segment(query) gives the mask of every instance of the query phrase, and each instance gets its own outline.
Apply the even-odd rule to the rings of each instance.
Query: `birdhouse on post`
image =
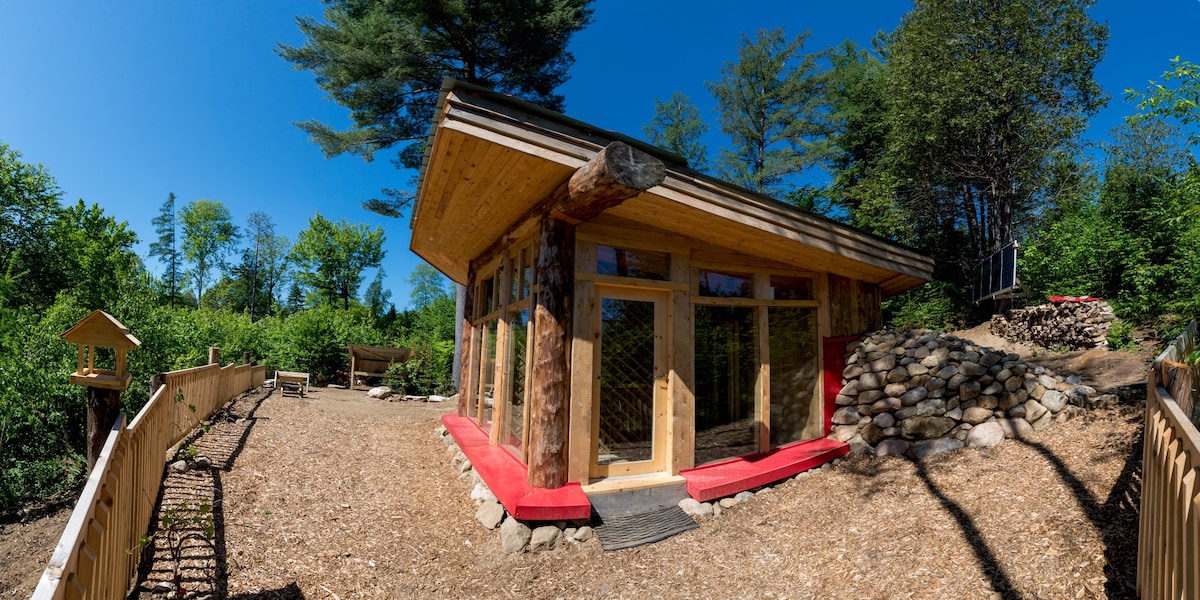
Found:
[[[120,404],[120,392],[128,388],[132,375],[126,372],[126,351],[140,346],[140,341],[122,324],[104,311],[96,310],[60,336],[68,342],[76,344],[78,349],[77,368],[70,376],[70,383],[88,387],[88,410],[87,430],[89,470],[94,466],[107,434],[118,416]],[[115,364],[112,369],[97,368],[96,355],[97,348],[111,348],[115,350]]]

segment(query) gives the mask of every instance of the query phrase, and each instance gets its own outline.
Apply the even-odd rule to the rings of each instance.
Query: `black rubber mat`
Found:
[[[699,524],[676,505],[672,505],[653,509],[648,512],[629,514],[611,514],[606,517],[597,513],[592,514],[592,518],[596,525],[594,529],[601,542],[603,550],[609,551],[633,547],[659,541],[686,531],[699,528]]]

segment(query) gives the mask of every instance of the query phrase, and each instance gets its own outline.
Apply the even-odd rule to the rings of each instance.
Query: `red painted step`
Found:
[[[473,420],[452,413],[443,416],[442,421],[472,465],[510,515],[519,520],[532,521],[586,519],[590,517],[591,505],[578,483],[568,483],[564,487],[553,489],[531,487],[527,482],[528,471],[526,466],[510,453],[501,447],[490,445],[487,436]]]
[[[827,438],[818,438],[777,449],[767,454],[736,458],[681,471],[680,475],[685,478],[689,495],[702,502],[731,495],[789,477],[829,462],[849,453],[848,444]]]

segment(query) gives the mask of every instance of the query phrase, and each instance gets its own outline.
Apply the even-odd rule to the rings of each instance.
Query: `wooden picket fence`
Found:
[[[163,478],[164,468],[173,448],[204,420],[233,397],[262,385],[265,378],[265,366],[210,364],[165,374],[164,381],[140,412],[127,425],[125,412],[120,414],[109,435],[62,535],[32,597],[36,600],[66,598],[125,599],[141,556],[137,550],[139,538],[147,533]]]
[[[1137,585],[1140,596],[1146,599],[1200,599],[1200,486],[1196,480],[1200,463],[1200,435],[1194,423],[1195,412],[1193,374],[1182,362],[1195,347],[1196,325],[1194,320],[1174,343],[1155,360],[1148,375],[1140,518]]]

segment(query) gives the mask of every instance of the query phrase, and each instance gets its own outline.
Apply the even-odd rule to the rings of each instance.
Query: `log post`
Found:
[[[613,142],[603,149],[539,204],[529,216],[539,218],[538,253],[535,269],[538,288],[533,304],[534,347],[529,399],[530,422],[528,460],[530,486],[557,489],[567,482],[567,437],[570,382],[569,359],[573,313],[575,224],[591,219],[663,181],[666,169],[660,160],[620,142]]]
[[[120,412],[120,398],[121,390],[92,387],[87,387],[87,401],[88,409],[86,425],[87,460],[89,474],[96,463],[108,436]]]
[[[219,348],[214,347],[210,347],[208,357],[208,364],[219,364],[220,360],[220,352]]]
[[[569,344],[568,333],[571,329],[573,294],[574,226],[564,221],[546,216],[541,221],[536,269],[539,288],[534,305],[534,351],[532,371],[529,464],[529,484],[535,487],[560,488],[566,481],[566,451],[567,403],[569,378],[567,349]]]

